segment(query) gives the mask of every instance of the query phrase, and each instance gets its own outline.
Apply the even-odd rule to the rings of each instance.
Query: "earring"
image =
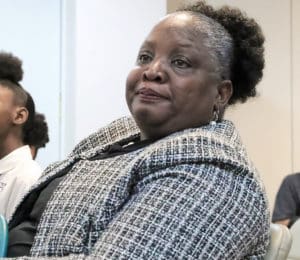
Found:
[[[217,121],[218,123],[219,117],[219,111],[218,107],[216,107],[213,112],[213,118],[210,122],[211,125],[216,125]]]

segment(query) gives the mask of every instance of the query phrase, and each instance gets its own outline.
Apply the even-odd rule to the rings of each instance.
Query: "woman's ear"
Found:
[[[13,115],[13,123],[16,125],[20,125],[24,124],[27,120],[29,115],[28,110],[24,107],[16,107],[15,111]]]
[[[218,93],[217,102],[220,107],[225,108],[225,107],[228,103],[228,102],[231,97],[233,92],[233,88],[232,83],[230,80],[223,80],[218,86],[218,90],[217,88]]]

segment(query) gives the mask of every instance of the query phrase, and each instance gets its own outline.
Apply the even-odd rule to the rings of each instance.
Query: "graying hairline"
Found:
[[[210,54],[212,58],[218,65],[216,71],[223,77],[230,79],[230,71],[232,59],[233,47],[233,40],[231,36],[225,28],[220,23],[209,17],[203,14],[191,11],[179,11],[181,12],[189,13],[199,22],[195,22],[195,27],[197,31],[204,35],[203,42],[204,46],[212,51]]]

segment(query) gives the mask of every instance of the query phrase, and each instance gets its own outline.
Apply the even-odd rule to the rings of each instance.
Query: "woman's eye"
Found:
[[[190,63],[188,61],[181,59],[176,59],[172,61],[172,64],[179,68],[187,68],[191,67]]]
[[[138,56],[137,63],[140,64],[147,64],[147,63],[151,62],[152,58],[149,54],[141,54]]]

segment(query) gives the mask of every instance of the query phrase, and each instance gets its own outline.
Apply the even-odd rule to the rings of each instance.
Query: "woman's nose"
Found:
[[[164,66],[161,61],[154,61],[149,64],[149,65],[144,71],[142,76],[144,81],[154,81],[161,84],[165,82],[166,81],[168,77],[164,68]]]

